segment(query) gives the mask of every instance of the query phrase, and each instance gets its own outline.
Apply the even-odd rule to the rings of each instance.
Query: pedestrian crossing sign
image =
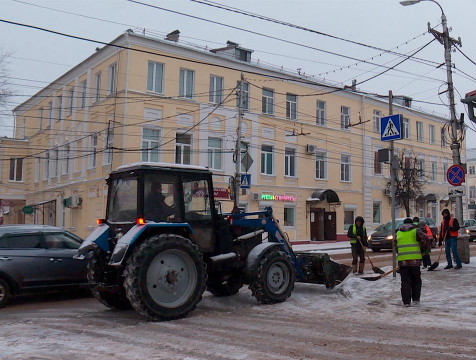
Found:
[[[401,119],[402,115],[398,114],[393,116],[382,117],[380,120],[381,141],[389,141],[391,140],[402,139]]]
[[[250,187],[251,174],[242,174],[241,177],[241,182],[240,187],[243,189],[249,189]]]

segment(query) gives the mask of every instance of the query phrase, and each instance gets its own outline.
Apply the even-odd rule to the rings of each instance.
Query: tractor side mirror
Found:
[[[222,215],[223,214],[222,209],[222,205],[220,201],[216,200],[215,201],[215,208],[218,215]]]

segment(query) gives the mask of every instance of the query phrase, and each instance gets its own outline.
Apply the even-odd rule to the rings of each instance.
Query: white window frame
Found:
[[[48,180],[50,175],[50,151],[46,151],[48,152],[45,152],[43,167],[43,180]]]
[[[66,175],[70,173],[71,169],[70,168],[70,145],[68,144],[63,147],[63,152],[62,159],[63,157],[62,175]]]
[[[382,111],[376,110],[374,108],[373,113],[374,131],[380,133],[381,129],[380,128],[380,120],[382,116]]]
[[[472,166],[469,166],[468,173],[469,171],[469,175],[475,175],[475,171],[476,169],[474,165],[470,165]]]
[[[274,115],[274,98],[275,94],[273,89],[266,88],[262,88],[262,113],[268,115]],[[265,94],[265,91],[271,93],[271,97],[269,94]]]
[[[101,71],[100,71],[96,73],[94,79],[94,102],[97,102],[101,100]]]
[[[147,91],[148,91],[160,94],[164,94],[164,75],[165,65],[162,63],[152,61],[148,61],[148,65],[147,86]],[[157,79],[157,68],[161,68],[161,75],[159,79]]]
[[[380,200],[374,200],[372,206],[372,223],[375,224],[381,224],[382,222],[382,201]],[[379,215],[378,216],[380,221],[379,222],[375,222],[375,215],[374,217],[375,205],[378,204],[379,208],[378,207],[379,212],[378,210]]]
[[[41,159],[39,158],[35,158],[35,183],[38,183],[40,179],[40,173]]]
[[[435,145],[435,126],[430,124],[429,125],[429,143],[433,145],[434,143]]]
[[[62,94],[57,97],[58,101],[57,110],[57,121],[63,120],[62,119],[62,115],[63,100],[63,96]]]
[[[67,115],[69,116],[72,115],[73,110],[74,92],[74,88],[70,88],[68,91],[68,111]]]
[[[89,148],[90,150],[88,156],[88,169],[92,169],[96,168],[97,164],[97,156],[98,138],[98,134],[96,133],[89,136]]]
[[[260,149],[260,173],[263,175],[268,176],[272,176],[275,174],[274,153],[274,148],[275,148],[273,144],[263,143],[262,142]],[[271,173],[265,172],[268,167],[268,162],[271,161]],[[271,147],[271,151],[263,151],[263,146],[270,147]],[[263,161],[264,163],[264,167],[265,171],[263,173]],[[271,155],[269,158],[269,154]],[[264,157],[263,159],[263,155],[265,155]]]
[[[440,134],[441,138],[441,147],[446,147],[447,145],[446,137],[445,133],[444,128],[441,128]]]
[[[159,127],[151,126],[142,126],[141,147],[141,161],[148,162],[154,162],[150,159],[152,158],[153,147],[157,147],[156,152],[157,150],[157,162],[161,161],[160,160],[160,154],[158,146],[159,146],[161,134],[161,130]],[[144,130],[158,131],[158,135],[157,140],[149,139],[144,138]]]
[[[283,225],[287,228],[295,228],[296,226],[296,207],[295,205],[291,205],[285,204],[283,210]],[[285,216],[286,209],[292,209],[293,211],[293,215],[292,224],[290,225],[286,225],[285,218],[284,214]]]
[[[24,167],[25,163],[24,158],[10,158],[9,169],[9,182],[23,182]],[[19,162],[20,160],[21,162],[21,170],[20,179],[18,179],[17,167]],[[13,160],[13,173],[12,175],[11,166]],[[12,177],[13,174],[13,179]]]
[[[102,158],[103,164],[104,165],[108,165],[112,164],[113,158],[113,152],[114,132],[114,127],[110,127],[105,131],[103,141],[104,145],[105,145]]]
[[[222,170],[222,140],[221,138],[213,137],[208,137],[208,167],[215,170]],[[210,140],[218,140],[219,142],[219,147],[214,147],[210,145]],[[218,166],[215,166],[217,161],[217,156],[218,158]]]
[[[433,182],[437,182],[438,167],[438,163],[436,159],[430,159],[430,180]]]
[[[53,101],[49,101],[48,106],[48,123],[47,128],[50,128],[52,126],[54,113],[53,105]]]
[[[377,176],[382,176],[384,172],[384,167],[382,162],[378,162],[378,151],[381,149],[379,148],[374,148],[374,153],[373,151],[374,156],[373,163],[373,174]],[[376,172],[375,170],[376,170],[377,163],[380,165],[378,165],[380,168],[380,172]]]
[[[327,116],[327,106],[326,102],[321,100],[317,100],[316,103],[316,125],[322,126],[326,126],[327,122],[326,118]],[[322,104],[322,107],[319,106]]]
[[[180,164],[189,165],[193,164],[193,153],[192,151],[193,137],[191,133],[181,133],[177,132],[176,134],[175,147],[175,162],[176,164]],[[186,136],[190,137],[190,144],[183,143],[179,143],[177,142],[177,138],[180,134],[182,136]],[[184,149],[187,149],[185,148],[189,148],[190,158],[190,162],[189,164],[185,164],[184,161]],[[178,146],[180,149],[180,159],[177,159],[177,150]]]
[[[417,164],[415,164],[416,166],[422,170],[423,170],[420,174],[419,178],[422,180],[426,178],[426,161],[425,157],[421,156],[419,157],[417,157]]]
[[[424,131],[423,122],[419,121],[416,121],[417,140],[417,141],[422,142],[424,142]]]
[[[43,107],[40,107],[38,113],[38,130],[42,130],[43,122]]]
[[[354,222],[356,211],[358,209],[354,208],[344,208],[344,230],[347,231],[351,225],[355,223]],[[345,222],[345,212],[352,212],[352,222],[347,224]],[[346,225],[350,225],[348,226],[346,228]]]
[[[51,151],[53,155],[50,159],[50,178],[54,178],[58,176],[58,171],[59,165],[58,167],[59,159],[59,155],[58,148],[56,148]]]
[[[184,68],[180,68],[179,83],[179,97],[193,99],[194,97],[195,74],[194,70]],[[187,86],[187,81],[189,77],[189,73],[193,74],[192,75],[192,84],[189,86]],[[191,89],[188,88],[190,87]]]
[[[402,134],[402,139],[410,139],[411,134],[410,133],[410,119],[406,118],[402,118],[402,130],[401,128]]]
[[[286,118],[292,120],[296,120],[298,117],[298,96],[294,94],[288,93],[286,95]]]
[[[448,183],[447,178],[447,171],[449,167],[449,163],[448,160],[443,160],[442,163],[442,183]]]
[[[341,129],[344,130],[350,130],[350,128],[349,126],[351,122],[351,111],[350,107],[345,106],[341,106]]]
[[[223,101],[224,91],[224,78],[219,76],[214,75],[210,75],[209,97],[209,101],[210,103],[219,104]]]
[[[317,150],[315,154],[315,179],[320,181],[329,179],[328,178],[328,156],[327,151],[321,150]],[[320,155],[323,155],[323,159],[322,159],[324,166],[324,170],[323,168],[324,173],[324,177],[317,177],[317,165],[318,159],[316,158]],[[320,159],[319,162],[321,161]]]
[[[117,68],[117,64],[116,62],[108,66],[108,78],[107,95],[110,95],[116,92],[116,88]]]
[[[352,157],[351,155],[346,153],[342,153],[340,157],[340,181],[348,183],[348,182],[352,182]],[[345,179],[345,175],[346,171],[343,167],[344,166],[348,165],[348,179]],[[347,162],[343,162],[343,157],[347,157],[348,161]]]
[[[86,106],[87,85],[87,81],[85,80],[81,82],[81,94],[80,109],[84,109]]]
[[[298,160],[296,147],[292,146],[285,146],[284,151],[284,176],[287,177],[291,177],[293,178],[298,177],[297,164]],[[291,167],[290,165],[290,161],[291,159],[294,163],[294,174],[290,174]],[[291,154],[286,154],[286,150],[287,151],[292,149],[293,153]]]

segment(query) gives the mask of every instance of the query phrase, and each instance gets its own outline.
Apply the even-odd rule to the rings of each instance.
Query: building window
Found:
[[[422,142],[424,141],[424,138],[423,123],[418,121],[416,122],[417,136],[417,141]]]
[[[38,117],[38,130],[41,130],[42,129],[43,113],[43,107],[41,107],[39,108]]]
[[[87,81],[85,80],[81,82],[81,95],[80,108],[83,109],[85,108],[86,104],[86,91]]]
[[[249,83],[245,82],[243,82],[242,87],[242,108],[245,110],[249,110]],[[240,90],[240,81],[237,81],[238,86],[237,91],[237,107],[240,108],[240,102],[239,104],[240,98],[239,94]]]
[[[442,164],[442,168],[443,172],[442,175],[442,179],[443,181],[441,182],[445,183],[447,182],[447,178],[448,164],[447,162],[443,162]]]
[[[107,88],[108,96],[116,91],[116,78],[117,64],[115,63],[111,65],[110,65],[108,69],[108,86]]]
[[[472,186],[470,186],[469,191],[469,198],[471,199],[475,199],[476,197],[476,187]]]
[[[97,151],[98,139],[98,135],[96,134],[92,134],[89,139],[90,143],[90,151],[88,159],[88,168],[91,169],[95,168],[97,163]]]
[[[316,164],[316,179],[323,180],[327,179],[327,154],[324,152],[316,152],[315,162]]]
[[[74,91],[74,90],[72,87],[68,92],[68,115],[71,115],[73,110]]]
[[[179,164],[191,164],[191,135],[185,134],[176,134],[176,163]]]
[[[432,182],[436,182],[437,180],[437,162],[435,161],[431,161],[431,171],[430,178]]]
[[[410,133],[409,120],[408,118],[404,118],[402,119],[401,130],[402,134],[402,138],[407,139],[411,138],[410,137]]]
[[[435,144],[435,126],[433,125],[429,125],[429,143],[431,144]]]
[[[9,180],[12,181],[22,181],[23,179],[23,158],[11,158],[10,161],[10,167]]]
[[[35,161],[35,183],[39,182],[40,178],[40,158],[36,158]]]
[[[297,96],[292,94],[287,93],[289,94],[286,94],[286,118],[291,119],[297,119]]]
[[[101,72],[97,72],[95,76],[95,84],[94,101],[96,102],[100,100],[101,96]]]
[[[189,98],[193,98],[194,92],[194,71],[192,70],[184,69],[180,69],[179,88],[179,96],[182,97]]]
[[[317,99],[316,108],[316,123],[317,125],[326,126],[326,102],[318,100]]]
[[[340,163],[341,171],[340,177],[341,181],[346,182],[350,182],[351,180],[351,156],[349,155],[341,155],[341,159]]]
[[[158,93],[163,93],[163,83],[164,69],[164,65],[160,63],[149,61],[148,64],[147,91],[152,91]]]
[[[48,106],[48,127],[51,127],[53,119],[53,102],[51,101],[49,101]]]
[[[25,133],[26,129],[26,120],[24,117],[21,121],[20,132],[20,136],[21,138],[25,138],[26,132]]]
[[[208,164],[209,168],[214,169],[220,170],[222,168],[221,165],[222,164],[221,157],[222,149],[221,147],[222,143],[220,138],[208,138]]]
[[[420,158],[416,160],[416,164],[418,171],[418,176],[420,179],[424,179],[425,177],[425,160]]]
[[[104,139],[105,149],[103,153],[103,165],[110,165],[112,162],[113,158],[113,154],[114,128],[112,127],[108,128],[104,135]]]
[[[349,107],[341,106],[341,129],[348,129],[350,124],[350,109]]]
[[[373,223],[376,224],[380,224],[381,222],[381,202],[379,201],[374,201],[373,204]]]
[[[51,163],[52,167],[52,171],[50,173],[51,177],[54,178],[58,176],[59,158],[59,153],[57,148],[53,150],[53,155]]]
[[[224,82],[223,77],[213,76],[214,75],[210,76],[210,83],[209,92],[210,90],[209,97],[209,101],[212,103],[219,104],[222,102],[223,98],[223,94]]]
[[[262,145],[261,148],[261,174],[270,175],[274,174],[273,173],[273,146],[269,145]]]
[[[50,153],[49,151],[45,153],[44,163],[43,172],[43,179],[46,180],[49,178],[50,170]]]
[[[296,150],[293,148],[285,148],[285,176],[289,176],[293,177],[296,176]]]
[[[344,210],[344,230],[347,231],[351,225],[352,226],[354,223],[354,210]]]
[[[64,175],[69,174],[70,170],[70,145],[66,145],[64,148],[63,160],[62,175]]]
[[[378,151],[377,149],[374,153],[374,174],[377,175],[382,175],[382,164],[379,160],[378,155]]]
[[[373,110],[373,114],[374,130],[375,131],[380,133],[380,120],[382,116],[382,112],[377,110]]]
[[[295,226],[295,207],[289,207],[285,206],[284,209],[284,226],[288,226],[293,227]]]
[[[446,137],[444,128],[441,128],[441,145],[442,147],[446,147],[447,145]]]
[[[159,149],[158,151],[160,135],[160,130],[154,128],[144,127],[142,130],[142,151],[141,149],[142,157],[142,161],[147,162],[158,162]]]
[[[60,121],[62,118],[62,108],[63,104],[62,103],[63,99],[62,95],[61,95],[57,97],[57,104],[58,102],[57,110],[58,118],[57,116],[57,121]]]
[[[474,166],[470,166],[469,169],[469,174],[471,175],[475,175],[475,166],[473,165]]]
[[[262,91],[262,113],[264,114],[273,115],[274,113],[274,91],[270,89],[267,89],[263,88]]]

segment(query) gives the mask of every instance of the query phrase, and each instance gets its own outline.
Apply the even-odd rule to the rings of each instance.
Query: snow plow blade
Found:
[[[331,289],[342,282],[351,273],[352,267],[332,261],[327,253],[313,253],[297,252],[296,255],[302,266],[304,274],[304,278],[299,282],[321,284],[325,284],[327,288]]]

